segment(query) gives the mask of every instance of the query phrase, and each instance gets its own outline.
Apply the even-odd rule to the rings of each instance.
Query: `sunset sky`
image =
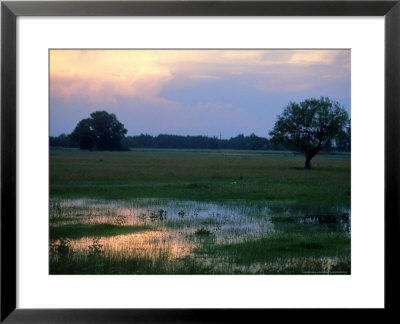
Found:
[[[104,110],[115,114],[128,130],[128,135],[148,134],[152,135],[165,134],[221,136],[227,138],[241,134],[247,135],[253,133],[266,138],[277,117],[291,100],[296,102],[312,97],[328,96],[332,100],[338,101],[350,114],[350,50],[50,50],[50,136],[71,133],[78,122],[97,110]]]

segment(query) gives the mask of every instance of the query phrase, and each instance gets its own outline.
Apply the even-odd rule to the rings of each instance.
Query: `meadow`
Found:
[[[350,254],[351,237],[350,188],[350,153],[320,153],[313,160],[313,169],[304,170],[304,156],[288,152],[264,151],[143,149],[137,149],[127,152],[93,152],[70,149],[51,149],[50,154],[50,215],[49,246],[51,274],[311,274],[349,274],[351,269]]]

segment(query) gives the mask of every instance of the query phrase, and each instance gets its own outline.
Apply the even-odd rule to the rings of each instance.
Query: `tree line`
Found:
[[[139,148],[155,148],[188,149],[226,149],[249,150],[285,150],[284,146],[280,144],[272,143],[266,138],[257,136],[254,134],[247,136],[240,134],[229,139],[220,139],[216,137],[202,136],[201,135],[193,136],[188,135],[186,136],[179,135],[161,134],[154,136],[147,134],[141,134],[137,136],[127,136],[122,139],[120,149]],[[65,134],[62,134],[57,137],[50,136],[50,147],[64,147],[79,148],[79,142],[75,140],[70,136]]]
[[[165,148],[188,149],[228,149],[251,150],[266,150],[271,149],[271,143],[268,139],[251,134],[250,136],[244,136],[243,133],[229,139],[219,139],[216,137],[200,136],[187,136],[163,134],[156,136],[142,134],[138,136],[129,136],[124,139],[123,142],[127,147],[136,148]],[[278,145],[272,144],[275,149],[283,149]]]
[[[273,150],[280,151],[290,149],[282,144],[273,143],[267,138],[257,136],[254,134],[247,136],[240,134],[229,139],[218,139],[217,137],[199,136],[189,136],[161,134],[157,136],[153,136],[146,134],[141,134],[137,136],[127,136],[122,139],[120,149],[125,150],[132,148],[160,148],[183,149],[216,149],[251,150]],[[73,141],[69,135],[62,134],[58,136],[50,136],[50,147],[79,148],[79,142]],[[351,147],[349,137],[336,142],[330,149],[341,152],[349,152]]]
[[[320,97],[319,99],[313,98],[305,100],[299,103],[290,102],[279,117],[278,115],[273,129],[269,132],[270,138],[259,137],[253,133],[247,137],[242,134],[226,139],[204,136],[187,136],[164,134],[153,136],[146,134],[142,134],[138,136],[126,136],[127,130],[114,114],[110,114],[105,111],[97,111],[92,113],[89,118],[83,119],[79,122],[72,133],[68,135],[62,134],[57,137],[50,137],[50,146],[69,147],[76,147],[87,150],[129,150],[129,148],[164,148],[187,149],[227,149],[250,150],[291,150],[303,153],[306,159],[304,168],[311,169],[311,160],[318,152],[334,150],[341,151],[351,151],[351,129],[349,115],[340,104],[325,97]]]

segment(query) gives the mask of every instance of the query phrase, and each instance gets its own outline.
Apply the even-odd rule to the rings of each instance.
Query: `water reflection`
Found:
[[[341,232],[350,234],[350,210],[344,205],[281,205],[264,202],[231,201],[217,202],[203,202],[154,199],[116,200],[75,199],[51,199],[50,204],[50,227],[60,227],[78,224],[111,224],[117,227],[126,226],[140,226],[147,225],[146,230],[125,234],[119,234],[96,237],[105,255],[120,256],[137,256],[150,258],[163,257],[170,260],[193,256],[196,248],[208,245],[236,243],[255,240],[273,234],[288,231],[290,224],[295,224],[300,229],[318,225],[318,230]],[[94,236],[84,236],[76,239],[70,239],[72,250],[82,254],[88,254],[93,243]],[[60,238],[52,241],[58,243]]]
[[[107,237],[101,237],[100,240],[105,255],[116,256],[127,256],[150,257],[155,256],[159,257],[160,254],[164,253],[169,259],[173,259],[192,255],[191,251],[195,245],[187,241],[182,240],[177,236],[172,235],[166,230],[150,230],[148,231],[122,235],[118,235]],[[84,237],[79,239],[71,240],[71,244],[74,251],[85,254],[88,254],[88,246],[92,245],[94,239],[89,237]]]
[[[308,205],[299,204],[295,205],[276,205],[270,206],[271,219],[275,225],[285,223],[294,223],[307,225],[317,225],[321,227],[335,231],[339,230],[350,233],[351,229],[351,216],[350,209],[344,205],[338,204],[331,205],[323,204],[318,204]]]

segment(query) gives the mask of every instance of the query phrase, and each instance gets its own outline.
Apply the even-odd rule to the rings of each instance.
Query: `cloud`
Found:
[[[74,95],[82,95],[83,93],[94,103],[106,102],[111,104],[115,104],[113,97],[115,94],[137,96],[141,98],[155,98],[164,83],[171,79],[172,75],[169,69],[152,60],[152,54],[139,51],[112,50],[108,51],[100,50],[52,50],[50,53],[50,92],[52,96],[60,96],[68,98]]]
[[[335,58],[341,51],[319,50],[308,51],[304,50],[298,50],[293,52],[293,53],[288,61],[289,64],[302,65],[312,65],[316,64],[321,65],[330,65],[334,62]]]
[[[120,95],[135,96],[147,99],[156,98],[163,87],[178,74],[185,75],[194,80],[216,80],[226,73],[235,75],[258,74],[274,74],[277,81],[272,83],[278,84],[281,79],[286,83],[296,71],[305,72],[304,68],[311,69],[317,66],[324,66],[335,72],[335,75],[344,75],[349,72],[350,51],[342,50],[50,50],[50,87],[51,95],[67,97],[84,92],[94,103],[103,102],[115,103],[113,99],[113,95]],[[324,75],[331,76],[331,72]]]
[[[216,80],[220,79],[220,76],[210,75],[190,75],[189,78],[192,79],[209,80]]]
[[[132,133],[151,131],[155,134],[162,132],[188,134],[205,134],[216,135],[220,132],[235,136],[238,132],[248,133],[255,132],[259,135],[265,136],[267,129],[271,127],[276,116],[290,100],[304,99],[311,96],[318,97],[322,95],[341,99],[346,105],[350,106],[350,50],[50,50],[50,127],[52,133],[70,132],[80,119],[88,116],[90,112],[103,109],[116,113],[118,117],[123,119]]]

